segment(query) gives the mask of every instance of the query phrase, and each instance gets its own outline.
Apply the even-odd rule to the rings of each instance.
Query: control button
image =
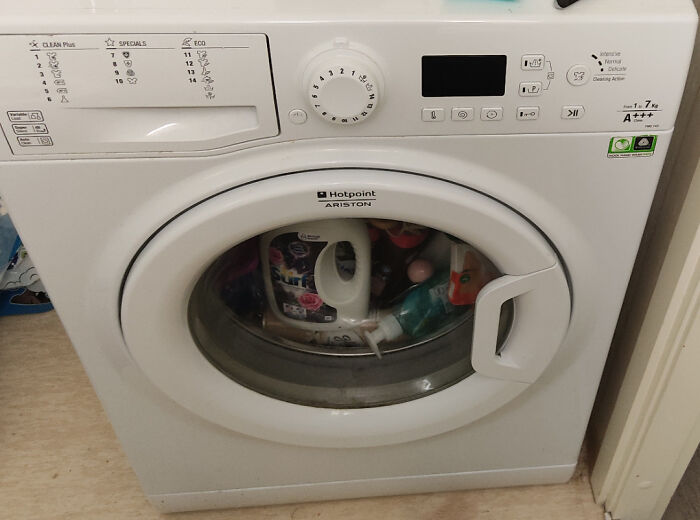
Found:
[[[290,121],[294,124],[304,124],[307,120],[307,114],[304,110],[300,109],[294,109],[289,112],[288,116]]]
[[[539,117],[540,107],[518,107],[516,116],[518,120],[537,120]]]
[[[520,82],[519,95],[522,97],[531,97],[540,96],[542,92],[542,82]]]
[[[570,84],[574,86],[581,86],[586,84],[590,79],[590,69],[585,65],[579,64],[573,66],[568,70],[567,75],[567,79]]]
[[[481,115],[481,119],[484,121],[495,121],[503,119],[503,107],[486,107],[482,108]]]
[[[473,120],[474,116],[474,108],[462,108],[457,107],[453,108],[452,107],[451,118],[454,121],[469,121]]]
[[[17,140],[20,146],[54,146],[51,137],[47,136],[23,136],[21,137],[17,137]]]
[[[48,134],[48,130],[46,125],[42,123],[36,124],[12,124],[13,131],[17,135],[40,134]]]
[[[376,110],[381,97],[381,75],[379,69],[370,58],[358,52],[342,47],[329,52],[324,52],[315,58],[307,68],[304,79],[308,103],[319,117],[332,124],[347,125],[362,123]]]
[[[13,122],[39,122],[44,121],[43,115],[41,111],[10,111],[7,112],[9,120]]]
[[[532,70],[543,70],[545,61],[545,57],[542,55],[524,55],[521,59],[521,69],[525,71]]]
[[[422,120],[425,122],[439,122],[444,121],[445,117],[445,113],[443,108],[424,108],[422,111]]]
[[[581,119],[585,114],[585,107],[578,105],[570,105],[562,107],[561,118],[566,120],[573,119]]]

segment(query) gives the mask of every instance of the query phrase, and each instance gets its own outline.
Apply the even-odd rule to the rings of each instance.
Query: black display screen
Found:
[[[503,55],[442,55],[438,56],[422,56],[422,97],[501,96],[505,95],[505,85],[507,57]]]

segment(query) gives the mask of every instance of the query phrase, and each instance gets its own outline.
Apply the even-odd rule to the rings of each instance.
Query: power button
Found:
[[[300,109],[294,109],[289,112],[288,116],[290,121],[294,124],[302,124],[306,122],[307,118],[307,114],[304,110]]]

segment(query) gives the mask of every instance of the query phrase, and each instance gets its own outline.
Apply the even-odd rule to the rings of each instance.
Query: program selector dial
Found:
[[[315,112],[328,122],[341,125],[350,125],[362,122],[375,111],[379,103],[382,87],[379,69],[370,58],[356,51],[344,50],[337,50],[325,53],[317,57],[308,67],[305,79],[308,101]]]

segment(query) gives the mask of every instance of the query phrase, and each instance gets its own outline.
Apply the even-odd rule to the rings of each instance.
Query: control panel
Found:
[[[0,54],[13,69],[0,77],[0,125],[14,155],[37,154],[128,152],[186,152],[215,149],[278,134],[278,129],[266,36],[261,34],[109,34],[77,35],[72,34],[0,36]]]
[[[274,22],[267,19],[223,19],[229,33],[221,33],[221,23],[199,13],[185,31],[157,32],[161,22],[153,20],[148,32],[110,31],[94,18],[94,34],[71,34],[66,23],[42,34],[0,34],[0,56],[4,68],[0,80],[0,128],[8,145],[1,151],[6,158],[139,155],[144,156],[222,153],[263,143],[323,138],[587,133],[591,132],[652,133],[673,129],[685,80],[694,25],[682,18],[661,24],[651,16],[621,25],[605,15],[587,22],[561,24],[559,12],[547,12],[543,20],[514,23],[506,13],[484,21],[443,16],[411,21],[388,18],[366,23],[352,19]]]
[[[582,120],[586,115],[586,104],[599,108],[606,104],[603,98],[590,103],[591,89],[578,89],[592,82],[599,94],[613,98],[619,96],[619,89],[628,85],[628,63],[622,51],[604,51],[590,54],[582,63],[563,64],[542,53],[511,56],[422,56],[422,77],[424,105],[421,109],[421,121],[426,122],[473,122],[475,112],[479,121],[486,122],[513,121],[537,121],[545,114],[549,121],[561,119],[559,128],[566,130],[564,121]],[[621,124],[648,130],[663,128],[659,113],[663,111],[658,98],[651,97],[619,104],[614,111]],[[460,97],[458,106],[441,104],[441,98],[453,98]],[[560,98],[565,91],[567,100],[557,104],[556,98]],[[509,60],[520,65],[506,67]],[[606,109],[607,116],[612,113]]]
[[[282,36],[269,32],[270,46],[282,136],[305,138],[352,136],[471,135],[612,132],[659,132],[673,128],[683,88],[689,56],[687,42],[693,31],[692,24],[655,24],[650,21],[620,24],[605,19],[585,24],[538,23],[464,22],[445,23],[428,21],[412,24],[378,23],[374,25],[325,31],[322,38],[310,31],[296,34],[292,52]],[[371,101],[358,82],[338,80],[348,69],[340,59],[318,62],[318,56],[332,57],[334,53],[360,57],[349,70],[360,70],[368,88],[379,89]],[[340,110],[328,109],[334,103]]]
[[[511,65],[509,74],[518,78],[509,81],[507,70],[508,56],[470,55],[422,56],[422,69],[423,98],[448,98],[459,97],[467,101],[481,101],[473,106],[457,106],[445,108],[441,106],[422,108],[422,122],[439,122],[445,120],[445,111],[450,110],[450,120],[457,122],[473,121],[475,107],[478,111],[479,121],[494,122],[511,119],[517,121],[539,121],[542,105],[550,105],[547,95],[558,77],[551,60],[543,54],[525,54],[519,57],[511,57],[510,61],[519,63],[519,69]],[[584,85],[590,80],[591,72],[586,65],[574,65],[567,74],[567,81],[574,86]],[[561,119],[581,119],[585,113],[585,107],[578,105],[562,105]],[[504,113],[504,107],[518,97],[514,111]],[[499,103],[499,98],[504,99],[507,93],[512,95]],[[619,81],[625,80],[624,74],[620,74]],[[490,98],[488,103],[477,98]]]

